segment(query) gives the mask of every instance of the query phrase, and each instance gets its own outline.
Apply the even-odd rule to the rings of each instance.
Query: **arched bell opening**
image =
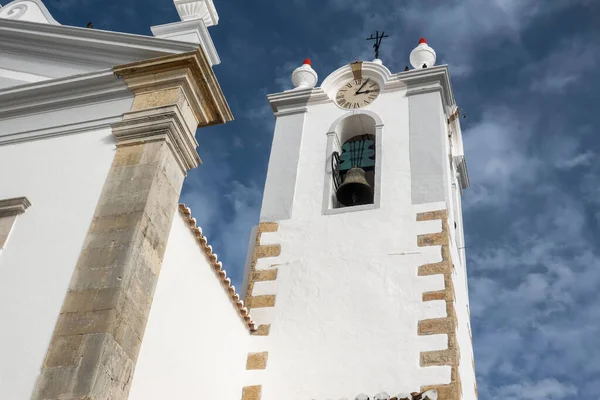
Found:
[[[374,204],[376,189],[376,147],[376,120],[368,114],[354,114],[340,121],[335,130],[337,140],[331,155],[332,187],[332,195],[331,202],[332,208],[342,208]]]

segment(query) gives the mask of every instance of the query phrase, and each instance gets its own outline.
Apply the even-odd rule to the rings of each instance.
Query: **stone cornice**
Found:
[[[175,54],[193,51],[198,48],[197,44],[145,36],[83,28],[5,19],[0,19],[0,50],[40,57],[88,65],[105,66],[111,66],[131,62],[135,60],[153,58],[169,54]]]
[[[0,200],[0,218],[4,217],[13,216],[24,213],[25,211],[31,204],[26,197],[19,197],[17,198],[12,198],[8,199]]]
[[[122,121],[113,124],[113,133],[117,141],[117,147],[156,141],[165,141],[168,145],[184,174],[190,169],[197,167],[201,162],[200,158],[196,151],[198,144],[194,137],[195,131],[190,130],[180,109],[176,104],[162,107],[130,112],[125,115]]]
[[[131,90],[137,95],[150,92],[178,87],[182,89],[199,125],[203,126],[223,123],[233,120],[233,116],[213,71],[203,51],[199,49],[193,52],[161,57],[154,59],[141,61],[115,67],[114,71],[116,75],[124,79]]]

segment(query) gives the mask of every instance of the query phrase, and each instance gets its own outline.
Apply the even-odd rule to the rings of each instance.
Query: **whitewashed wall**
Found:
[[[422,293],[444,289],[443,275],[424,277],[417,276],[418,265],[441,261],[440,248],[417,248],[417,234],[441,231],[441,221],[416,223],[416,213],[445,207],[443,176],[438,177],[441,187],[431,187],[432,195],[442,193],[441,203],[413,206],[411,198],[411,161],[409,131],[409,98],[404,90],[381,94],[379,99],[365,109],[376,112],[382,120],[381,151],[377,156],[381,165],[381,197],[379,208],[323,216],[322,204],[326,166],[326,134],[337,117],[351,112],[341,110],[331,103],[310,106],[304,117],[301,140],[297,148],[299,158],[290,219],[279,220],[279,232],[262,234],[261,244],[281,243],[281,256],[261,259],[256,264],[259,269],[277,266],[278,276],[276,282],[255,282],[253,295],[276,294],[275,308],[252,309],[253,316],[258,324],[272,324],[268,338],[253,338],[249,352],[269,351],[266,370],[247,371],[245,385],[262,384],[263,400],[280,399],[283,392],[289,400],[353,397],[362,392],[371,396],[383,390],[391,394],[414,391],[426,384],[450,383],[450,366],[420,368],[419,358],[422,351],[447,349],[446,335],[417,337],[417,324],[419,320],[446,316],[445,301],[422,302]],[[261,215],[278,215],[271,208],[272,202],[265,198]],[[266,186],[287,188],[285,182],[268,182]],[[287,167],[269,164],[269,169]]]
[[[242,375],[244,371],[250,334],[228,295],[179,210],[175,216],[142,345],[129,398],[135,400],[194,399],[239,399],[242,392]]]
[[[16,221],[9,241],[0,256],[0,399],[28,399],[41,366],[78,257],[104,182],[114,156],[115,143],[110,128],[105,128],[64,136],[0,146],[0,199],[26,196],[32,204]],[[45,115],[46,121],[53,120],[52,115]]]

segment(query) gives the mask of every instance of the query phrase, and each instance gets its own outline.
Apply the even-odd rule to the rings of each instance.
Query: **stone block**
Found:
[[[455,326],[454,319],[450,317],[442,318],[423,320],[418,322],[418,335],[431,335],[438,334],[451,333],[455,331]]]
[[[261,295],[259,296],[248,296],[246,303],[247,308],[259,308],[274,307],[275,305],[276,295]]]
[[[72,312],[68,313],[60,312],[54,334],[59,336],[66,335],[81,335],[97,333],[109,332],[117,316],[117,311],[114,309],[105,309],[107,310],[102,310],[83,312]]]
[[[80,349],[83,339],[83,335],[76,335],[72,336],[55,336],[50,344],[49,349],[44,362],[44,367],[77,366],[80,356]]]
[[[433,366],[458,365],[458,355],[456,349],[449,349],[445,350],[433,351],[422,352],[420,355],[420,364],[422,367]]]
[[[88,232],[91,233],[104,233],[116,230],[124,230],[136,228],[145,213],[142,210],[137,212],[121,214],[115,214],[103,216],[95,216],[93,219]]]
[[[134,241],[138,230],[136,226],[128,229],[114,230],[106,232],[94,233],[88,233],[84,241],[83,249],[102,249],[114,247],[121,248],[129,246]]]
[[[268,257],[274,257],[279,256],[281,251],[281,247],[280,244],[274,244],[270,245],[260,245],[255,247],[254,259],[255,258],[256,259]]]
[[[258,353],[249,353],[247,359],[246,370],[262,370],[266,369],[268,357],[268,352],[260,352]]]
[[[91,289],[77,291],[69,290],[65,298],[63,305],[62,312],[67,313],[81,312],[103,310],[116,308],[120,291],[121,291],[121,287],[111,287],[113,288]]]
[[[447,214],[448,216],[447,210],[436,210],[438,211],[433,211],[421,213],[417,214],[417,221],[426,221],[440,219],[447,219]]]
[[[264,270],[254,271],[251,278],[254,282],[261,281],[272,281],[277,279],[277,275],[278,271],[275,267],[275,269]]]
[[[140,145],[134,145],[130,146],[126,146],[118,147],[113,160],[112,167],[117,167],[124,166],[135,165],[139,164],[142,158],[144,146]]]
[[[70,290],[75,291],[79,291],[91,289],[97,289],[113,288],[125,285],[129,277],[128,274],[130,273],[123,262],[117,266],[104,268],[76,268],[73,274],[70,286]],[[95,263],[100,264],[106,264],[101,260],[96,260]]]
[[[260,400],[261,398],[261,392],[262,386],[258,385],[259,386],[248,386],[243,388],[242,396],[242,400]]]
[[[270,332],[270,324],[262,324],[258,326],[256,330],[252,331],[251,334],[255,336],[268,336]]]

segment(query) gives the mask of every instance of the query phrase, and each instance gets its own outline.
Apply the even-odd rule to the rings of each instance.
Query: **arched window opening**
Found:
[[[375,122],[373,118],[364,114],[359,114],[343,119],[335,131],[341,144],[338,148],[334,150],[331,159],[331,165],[333,185],[332,202],[333,208],[339,208],[365,205],[374,203],[376,181],[375,177],[376,169],[376,147]]]

